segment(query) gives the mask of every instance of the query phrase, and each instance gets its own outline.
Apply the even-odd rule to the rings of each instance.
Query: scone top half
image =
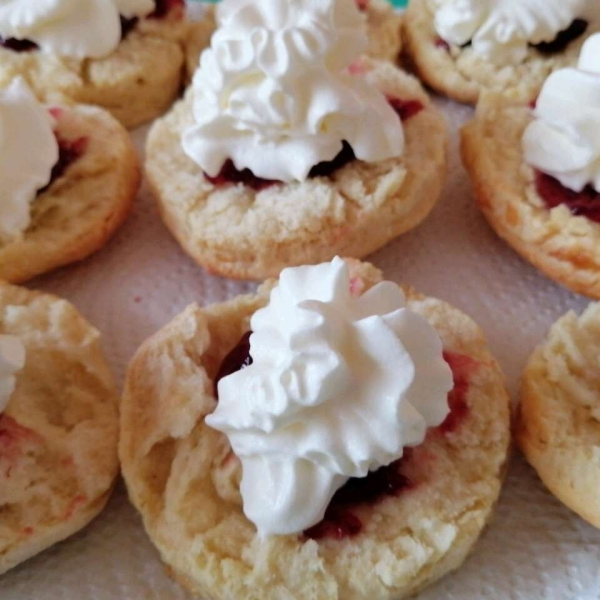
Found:
[[[503,377],[478,327],[467,317],[447,304],[382,281],[380,272],[368,264],[336,259],[330,263],[284,270],[279,282],[268,282],[255,294],[203,309],[193,305],[143,345],[130,366],[122,404],[121,459],[131,499],[142,514],[147,531],[176,578],[193,591],[207,598],[398,598],[409,595],[461,564],[489,519],[504,474],[509,438],[509,408]]]
[[[375,61],[365,56],[369,46],[367,20],[352,0],[330,0],[320,3],[278,1],[269,3],[224,1],[218,9],[219,25],[183,100],[153,126],[148,138],[146,171],[165,223],[187,252],[206,269],[229,277],[261,280],[278,275],[284,267],[329,261],[335,254],[362,257],[424,221],[439,197],[445,176],[447,135],[444,120],[417,81],[388,62]]]
[[[600,299],[600,139],[597,133],[600,127],[600,32],[589,37],[583,46],[576,67],[557,70],[546,81],[534,104],[508,101],[500,95],[485,95],[478,106],[476,118],[464,127],[461,147],[463,159],[472,179],[476,198],[485,216],[500,236],[548,276],[574,291]]]
[[[597,3],[584,0],[550,0],[540,3],[535,0],[501,0],[490,2],[479,0],[411,0],[403,20],[404,48],[408,58],[423,81],[438,91],[458,101],[475,104],[483,92],[493,92],[526,102],[534,100],[546,78],[555,70],[575,65],[582,45],[589,36],[600,31],[600,8]]]
[[[65,300],[1,282],[0,287],[0,574],[81,529],[102,510],[108,499],[119,470],[117,453],[118,429],[118,394],[100,346],[98,332]]]

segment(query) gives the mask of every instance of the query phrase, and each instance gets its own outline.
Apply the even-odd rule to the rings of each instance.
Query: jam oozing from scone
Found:
[[[9,38],[5,39],[0,36],[0,46],[15,52],[27,52],[35,50],[39,48],[34,42],[25,39],[21,40],[13,38]]]
[[[14,418],[4,414],[0,414],[0,468],[4,470],[2,474],[9,478],[14,463],[20,456],[26,444],[39,443],[40,439],[36,433],[30,429],[18,423]]]
[[[250,354],[250,338],[252,331],[245,333],[235,347],[226,355],[221,364],[214,382],[214,388],[215,398],[218,398],[218,384],[221,379],[238,371],[252,364],[253,360]]]
[[[70,166],[84,154],[89,143],[89,138],[85,137],[78,138],[74,140],[65,140],[55,133],[59,148],[59,156],[58,160],[52,169],[50,181],[44,188],[38,190],[38,194],[42,193],[48,189],[57,179],[63,175]]]
[[[560,31],[552,41],[548,42],[543,42],[536,44],[530,44],[530,46],[536,49],[543,54],[550,55],[559,53],[566,49],[569,44],[583,35],[586,31],[589,25],[587,21],[582,19],[575,19],[567,29]],[[450,44],[445,40],[439,36],[435,38],[434,45],[439,48],[450,51]],[[470,41],[460,47],[462,48],[468,48],[472,43]]]
[[[544,201],[547,207],[551,209],[563,204],[568,208],[574,216],[580,216],[585,217],[595,222],[600,223],[600,193],[595,190],[591,185],[584,188],[581,192],[577,192],[565,187],[557,180],[549,175],[536,171],[536,189],[538,194]]]
[[[171,12],[176,10],[180,10],[182,15],[185,7],[185,0],[156,0],[155,5],[155,10],[147,17],[150,18],[159,19],[167,16]]]
[[[353,507],[376,504],[387,497],[394,497],[415,487],[415,483],[404,472],[408,463],[415,459],[412,448],[406,448],[402,457],[388,465],[370,473],[366,477],[349,479],[346,484],[336,491],[327,509],[323,520],[304,532],[304,537],[317,540],[326,538],[341,539],[355,536],[361,532],[363,524],[353,511]],[[454,387],[448,396],[450,412],[442,424],[433,430],[443,435],[456,431],[469,414],[467,399],[470,375],[479,364],[469,356],[444,351],[444,358],[451,368],[453,375]],[[252,364],[249,339],[252,332],[247,332],[226,356],[220,366],[215,382],[215,397],[218,397],[217,389],[220,379]]]
[[[555,39],[549,42],[542,42],[531,46],[535,48],[540,52],[544,54],[556,54],[562,52],[569,44],[583,35],[586,31],[588,27],[588,21],[581,19],[575,19],[568,28],[558,33]]]
[[[228,184],[236,184],[240,183],[256,191],[260,191],[282,183],[279,181],[260,178],[255,176],[250,169],[238,170],[232,160],[227,160],[218,174],[214,178],[204,173],[207,181],[218,187]],[[343,140],[342,149],[334,159],[322,162],[314,166],[309,173],[309,178],[322,177],[329,177],[335,172],[356,159],[353,149],[347,142]],[[403,122],[423,111],[424,105],[418,100],[405,100],[389,97],[388,102]]]

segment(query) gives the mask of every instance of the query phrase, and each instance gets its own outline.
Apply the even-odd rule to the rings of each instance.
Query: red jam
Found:
[[[467,400],[467,395],[471,373],[478,363],[469,356],[455,353],[444,352],[444,358],[452,370],[454,386],[448,396],[448,400],[450,411],[444,422],[436,429],[440,432],[447,433],[455,432],[468,415],[469,411]]]
[[[20,455],[22,451],[22,444],[25,442],[38,442],[39,438],[35,432],[21,425],[13,418],[5,414],[0,414],[0,462],[3,459],[7,460],[9,464],[4,476],[9,477],[12,466],[10,463],[14,462]]]
[[[164,18],[168,15],[173,11],[178,11],[182,14],[185,7],[185,0],[156,0],[155,5],[155,10],[147,18],[159,19]]]
[[[218,174],[214,178],[204,173],[205,179],[215,186],[222,186],[228,184],[236,184],[240,183],[256,191],[260,191],[281,183],[280,181],[263,179],[255,176],[249,168],[238,170],[232,160],[227,160]],[[328,177],[356,158],[353,149],[347,142],[343,140],[341,152],[333,160],[321,162],[313,167],[309,174],[309,178],[322,177]],[[421,112],[425,106],[418,100],[403,100],[396,98],[388,98],[388,102],[403,122]]]
[[[543,42],[533,45],[539,52],[550,55],[561,52],[572,42],[584,34],[588,27],[588,21],[581,19],[575,19],[568,28],[558,33],[558,34],[554,40],[550,42]]]
[[[550,209],[563,204],[567,206],[573,215],[586,217],[595,222],[600,223],[600,194],[590,185],[580,192],[576,192],[567,188],[554,178],[546,174],[536,171],[536,188],[539,195]]]
[[[406,491],[413,489],[416,485],[403,471],[414,456],[412,448],[406,448],[402,457],[398,460],[369,474],[363,478],[351,478],[334,495],[327,509],[323,520],[304,532],[304,537],[317,540],[325,538],[342,539],[358,535],[362,529],[362,523],[352,510],[357,505],[375,504],[388,497],[395,497]],[[469,414],[467,399],[470,375],[479,364],[469,356],[455,353],[444,352],[444,358],[452,369],[454,386],[448,397],[450,412],[444,422],[434,430],[443,435],[456,431]],[[252,364],[249,339],[252,332],[247,332],[222,362],[215,380],[215,397],[220,379]]]
[[[356,4],[358,9],[361,11],[366,11],[368,7],[369,1],[370,0],[356,0]]]
[[[59,147],[59,157],[57,162],[52,169],[50,181],[44,188],[38,190],[38,194],[42,193],[46,190],[59,178],[63,175],[69,167],[85,153],[89,142],[89,138],[83,137],[73,140],[65,140],[56,135],[57,140]]]
[[[214,381],[214,388],[215,398],[218,398],[218,384],[221,379],[238,371],[252,364],[253,360],[250,354],[250,338],[252,331],[245,333],[237,344],[224,358],[220,366]]]

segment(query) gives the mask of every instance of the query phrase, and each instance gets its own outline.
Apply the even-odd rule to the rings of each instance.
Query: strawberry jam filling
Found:
[[[562,204],[566,206],[574,216],[582,216],[600,224],[600,194],[590,185],[585,188],[580,192],[577,192],[565,187],[556,179],[542,172],[536,171],[536,189],[538,194],[544,201],[548,208],[552,209]]]
[[[238,170],[230,158],[224,164],[221,170],[216,176],[212,177],[204,173],[206,180],[217,187],[229,184],[242,184],[256,191],[260,191],[282,183],[281,181],[265,179],[255,176],[249,168]],[[330,161],[324,161],[314,166],[309,173],[309,178],[322,177],[329,177],[335,172],[356,159],[353,149],[347,142],[343,141],[341,150],[335,158]],[[388,98],[388,102],[403,122],[416,115],[424,109],[424,105],[418,100],[403,100],[396,98]]]
[[[415,488],[417,484],[408,477],[405,471],[410,462],[415,460],[414,451],[410,448],[406,448],[402,457],[388,465],[371,472],[364,478],[350,478],[334,495],[325,513],[323,520],[304,532],[306,538],[317,540],[327,538],[340,540],[358,535],[362,530],[363,524],[353,509],[359,506],[374,505],[388,497],[397,497],[402,493]],[[454,432],[458,429],[469,414],[467,399],[470,375],[479,364],[469,356],[444,351],[444,358],[452,370],[454,386],[448,397],[450,411],[444,422],[432,431],[444,435]],[[228,355],[223,359],[215,379],[215,396],[218,400],[217,388],[220,379],[252,364],[250,353],[250,332],[246,332]]]
[[[165,18],[173,11],[178,11],[182,17],[185,5],[185,0],[156,0],[155,5],[155,10],[146,18],[155,19],[161,19]],[[3,39],[0,35],[0,46],[16,52],[25,52],[39,49],[38,45],[30,40],[24,39],[21,40],[13,38]],[[121,15],[121,39],[123,39],[132,31],[139,20],[139,17],[126,18]]]
[[[68,168],[84,154],[89,143],[89,139],[85,137],[78,138],[74,140],[67,140],[62,138],[57,134],[55,134],[59,148],[59,158],[52,169],[49,183],[43,188],[38,190],[38,194],[42,193],[48,189],[53,183],[65,173]]]
[[[564,51],[569,44],[583,35],[586,31],[589,25],[587,21],[583,19],[575,19],[568,28],[559,32],[555,38],[549,42],[543,42],[536,44],[530,44],[530,46],[536,49],[543,54],[548,55],[556,54]],[[439,36],[435,38],[434,43],[436,47],[450,51],[450,44],[445,40]],[[460,47],[464,48],[469,47],[472,42],[468,42]]]

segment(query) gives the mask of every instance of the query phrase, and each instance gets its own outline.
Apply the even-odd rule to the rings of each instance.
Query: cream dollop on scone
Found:
[[[533,121],[528,125],[523,137],[524,156],[527,163],[558,180],[563,186],[580,193],[588,184],[600,193],[600,33],[588,38],[583,47],[577,68],[563,69],[552,74],[545,83],[536,104]]]
[[[50,182],[52,170],[59,159],[59,146],[53,130],[53,120],[46,108],[39,103],[23,80],[18,78],[6,90],[0,90],[0,182],[0,241],[8,241],[20,237],[30,224],[31,204],[38,192]]]
[[[348,265],[337,257],[332,263],[284,270],[267,306],[252,315],[250,345],[251,365],[220,380],[218,409],[206,418],[207,424],[225,433],[244,469],[240,488],[245,513],[261,535],[300,533],[321,521],[334,493],[352,477],[362,477],[402,457],[404,448],[422,444],[428,428],[440,425],[449,413],[447,396],[453,385],[452,373],[442,354],[442,342],[430,323],[407,308],[404,293],[395,283],[381,282],[359,297],[351,294]]]
[[[61,56],[77,58],[99,58],[107,56],[116,49],[121,39],[122,31],[120,15],[126,18],[145,17],[155,9],[154,0],[53,0],[42,2],[33,2],[29,0],[6,0],[0,3],[0,37],[4,39],[27,40],[39,46],[40,50]]]
[[[312,168],[319,163],[332,160],[342,151],[343,141],[349,144],[359,160],[375,162],[398,156],[403,152],[403,134],[400,120],[380,91],[349,72],[348,67],[367,46],[364,18],[352,0],[328,0],[309,6],[304,0],[257,2],[248,0],[241,2],[225,1],[218,12],[220,27],[212,37],[211,47],[202,54],[199,68],[193,78],[193,112],[196,123],[183,133],[183,149],[210,177],[216,177],[230,158],[238,170],[249,168],[256,177],[286,182],[306,180]]]
[[[499,95],[486,94],[479,104],[476,117],[463,128],[461,148],[464,162],[472,178],[477,199],[486,217],[499,235],[505,239],[522,255],[551,278],[576,292],[600,299],[600,132],[600,32],[585,40],[577,67],[556,70],[546,81],[533,109],[528,104],[507,101]]]
[[[586,37],[600,30],[600,4],[585,0],[414,0],[409,6],[404,25],[407,52],[424,80],[435,88],[460,101],[475,103],[482,91],[499,92],[511,97],[530,101],[534,99],[547,76],[557,69],[575,65],[578,52]]]
[[[140,176],[137,156],[127,131],[104,110],[88,106],[50,107],[39,102],[22,78],[16,78],[7,89],[0,89],[0,279],[19,283],[55,268],[84,258],[103,246],[128,215],[138,188]]]
[[[23,76],[40,100],[49,103],[71,102],[103,106],[128,127],[134,127],[160,114],[171,104],[179,91],[183,78],[184,49],[189,25],[185,19],[184,0],[47,0],[36,2],[29,0],[0,0],[0,88],[5,87],[17,76]]]
[[[21,339],[15,336],[0,334],[0,416],[7,407],[10,399],[15,390],[16,382],[16,374],[23,369],[25,363],[26,351]]]
[[[424,220],[440,195],[445,169],[447,137],[444,121],[416,80],[389,63],[377,62],[360,55],[367,43],[364,18],[353,0],[325,0],[321,2],[274,0],[260,2],[225,0],[218,8],[220,26],[202,57],[192,85],[180,104],[153,126],[147,141],[147,173],[165,222],[186,250],[205,268],[230,277],[261,279],[276,275],[287,266],[318,263],[340,254],[363,257]]]

